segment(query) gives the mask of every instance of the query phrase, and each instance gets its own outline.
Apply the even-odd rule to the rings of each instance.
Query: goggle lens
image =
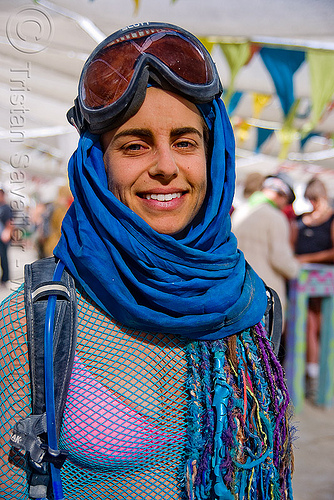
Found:
[[[134,74],[137,60],[143,55],[150,55],[156,58],[178,77],[191,84],[204,85],[209,84],[213,78],[213,73],[209,60],[199,45],[176,31],[159,28],[133,32],[111,42],[97,53],[88,66],[83,79],[82,96],[84,105],[89,108],[102,108],[115,102],[125,93]]]

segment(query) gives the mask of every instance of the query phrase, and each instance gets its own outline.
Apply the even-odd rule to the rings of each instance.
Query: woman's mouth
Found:
[[[177,192],[173,193],[168,193],[164,194],[160,193],[147,193],[142,196],[144,198],[148,200],[156,200],[162,202],[167,202],[172,200],[176,198],[180,198],[183,194],[180,192]]]

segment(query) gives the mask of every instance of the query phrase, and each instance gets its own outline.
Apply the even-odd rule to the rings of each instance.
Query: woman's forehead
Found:
[[[198,132],[203,137],[204,121],[202,115],[197,108],[195,104],[174,93],[153,87],[148,87],[144,102],[136,114],[131,117],[124,123],[115,129],[102,135],[104,144],[107,138],[112,139],[115,135],[127,130],[136,130],[143,129],[149,131],[171,135],[174,131],[184,129],[189,131],[194,128],[194,133]]]
[[[183,120],[187,120],[198,121],[198,117],[202,117],[195,104],[175,93],[154,87],[149,87],[146,92],[146,96],[142,105],[135,115],[129,119],[127,123],[136,120],[141,119],[153,121],[158,118],[162,118],[170,123],[178,123]],[[160,115],[156,113],[162,113]]]

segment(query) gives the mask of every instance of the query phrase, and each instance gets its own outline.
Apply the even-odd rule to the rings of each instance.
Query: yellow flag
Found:
[[[138,13],[140,2],[140,0],[133,0],[135,5],[135,10],[134,12],[135,14]]]
[[[299,139],[300,135],[296,128],[293,124],[296,113],[299,105],[300,99],[296,99],[290,109],[289,113],[286,118],[281,129],[276,132],[278,139],[281,145],[281,150],[279,154],[279,159],[286,159],[288,155],[291,144],[296,140]]]
[[[210,54],[215,43],[210,41],[208,38],[204,38],[198,38],[208,51]]]
[[[253,100],[253,118],[259,118],[262,110],[268,105],[272,98],[272,96],[268,94],[264,94],[252,92]]]
[[[299,134],[297,130],[293,127],[292,127],[286,126],[288,127],[282,127],[282,129],[277,131],[276,132],[279,141],[281,146],[281,149],[279,154],[278,157],[282,160],[287,158],[290,148],[291,144],[296,140],[299,138]]]
[[[302,130],[302,135],[305,136],[316,127],[327,105],[332,99],[334,95],[334,52],[311,49],[309,49],[306,55],[310,73],[311,93],[312,106],[311,113],[311,120],[305,124]]]
[[[227,106],[234,92],[234,85],[235,79],[240,69],[250,60],[251,56],[251,50],[249,42],[243,42],[241,43],[237,43],[227,44],[221,43],[219,44],[225,56],[229,66],[231,74],[231,78],[229,87],[227,93],[222,96]]]
[[[249,123],[244,120],[243,119],[237,127],[236,125],[236,130],[235,132],[238,145],[242,144],[249,138],[250,130],[249,130],[251,126]]]

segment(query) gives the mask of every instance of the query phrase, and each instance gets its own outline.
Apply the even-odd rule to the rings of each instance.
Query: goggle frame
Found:
[[[84,66],[79,80],[78,95],[72,108],[67,112],[68,121],[75,126],[80,133],[86,130],[96,134],[101,134],[123,123],[136,113],[144,101],[147,87],[150,80],[166,90],[175,91],[185,98],[195,103],[208,103],[222,94],[223,89],[216,66],[210,54],[201,42],[193,35],[182,28],[171,24],[163,23],[138,23],[138,25],[131,26],[118,31],[108,37],[96,47],[87,60]],[[105,49],[108,45],[114,47],[116,43],[134,40],[128,37],[135,33],[143,32],[141,38],[150,36],[154,33],[145,33],[153,30],[165,30],[183,38],[200,50],[212,75],[212,80],[205,84],[199,84],[188,82],[179,76],[157,57],[153,55],[145,53],[138,56],[130,82],[121,97],[114,102],[105,106],[94,108],[85,105],[84,84],[87,71],[99,52]]]

